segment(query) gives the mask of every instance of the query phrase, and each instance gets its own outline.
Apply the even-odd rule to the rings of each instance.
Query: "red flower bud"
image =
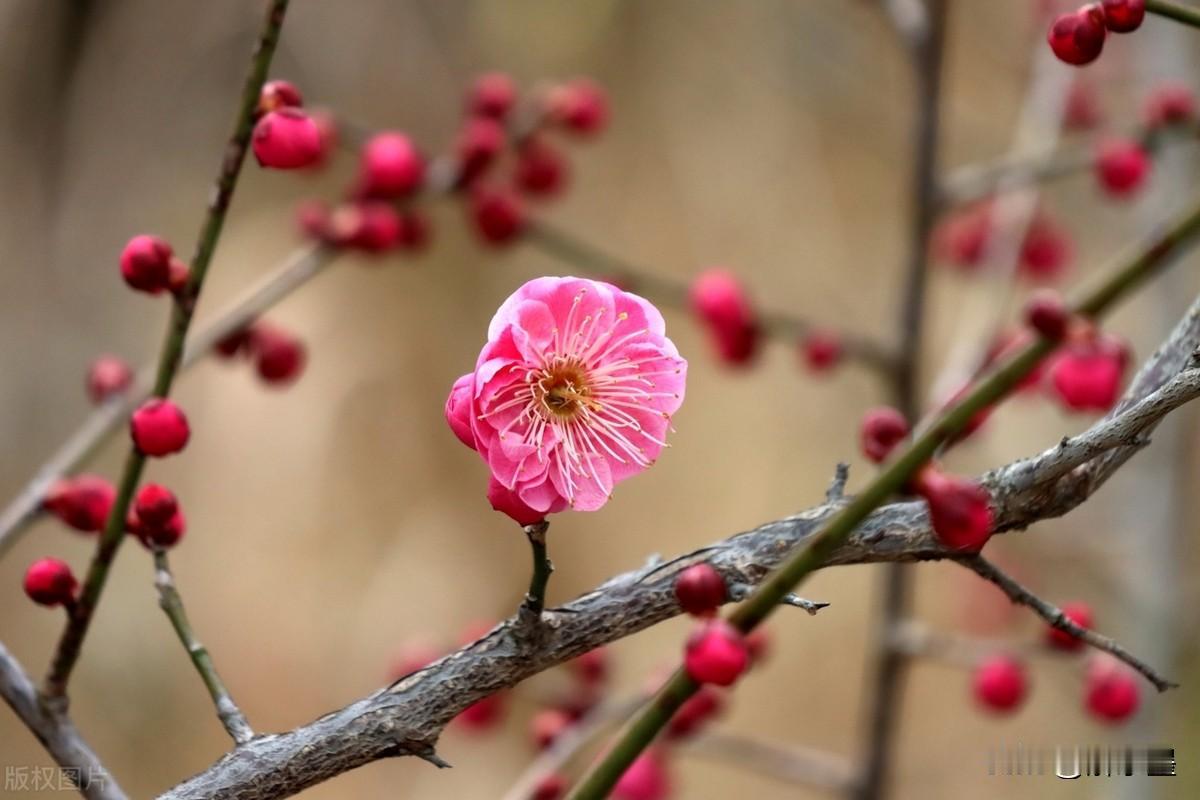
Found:
[[[165,524],[150,524],[144,521],[133,512],[127,523],[127,530],[136,537],[142,545],[148,549],[152,549],[156,547],[165,548],[170,548],[177,544],[186,532],[186,520],[181,510],[177,510]]]
[[[744,638],[740,631],[724,620],[716,618],[702,623],[693,631],[686,644],[684,665],[688,676],[699,683],[726,686],[732,685],[748,666],[749,657]]]
[[[811,330],[800,341],[801,354],[804,362],[811,371],[818,373],[827,371],[839,363],[843,354],[841,339],[836,332],[824,330]]]
[[[540,711],[533,716],[530,723],[530,737],[536,749],[542,750],[548,747],[566,730],[571,727],[574,721],[570,715],[560,709],[554,708],[548,708]]]
[[[509,189],[480,185],[475,187],[470,196],[469,209],[476,231],[485,242],[497,245],[502,245],[510,243],[520,236],[524,230],[527,221],[525,209],[519,197]]]
[[[1145,14],[1145,0],[1102,0],[1102,6],[1105,24],[1108,29],[1115,33],[1127,33],[1138,29],[1142,24]]]
[[[27,596],[36,603],[46,606],[69,604],[74,601],[77,582],[68,564],[58,559],[47,557],[33,562],[26,571],[23,582],[23,587]]]
[[[1064,117],[1064,126],[1072,130],[1091,130],[1103,122],[1103,116],[1095,90],[1092,84],[1081,79],[1076,79],[1071,85],[1066,101]]]
[[[455,722],[470,730],[480,732],[492,729],[502,722],[504,714],[507,709],[507,695],[502,692],[498,692],[482,699],[469,706],[454,718]]]
[[[190,437],[190,429],[187,418],[179,407],[169,399],[150,398],[132,413],[130,430],[132,438],[139,451],[147,456],[160,457],[176,453],[183,449]]]
[[[527,141],[518,151],[515,178],[517,186],[524,192],[532,196],[547,197],[558,194],[564,187],[568,174],[568,164],[564,157],[554,148],[540,139],[534,138]]]
[[[1100,143],[1096,153],[1095,168],[1097,178],[1103,190],[1112,197],[1125,198],[1132,196],[1143,186],[1151,166],[1150,158],[1138,142],[1128,139],[1110,139]]]
[[[727,600],[727,586],[723,577],[708,563],[700,563],[687,568],[677,576],[674,585],[674,594],[681,608],[687,613],[697,616],[707,616],[713,614],[719,606]]]
[[[300,339],[281,329],[260,324],[254,327],[252,334],[252,348],[255,354],[255,364],[259,377],[266,383],[276,386],[285,386],[297,380],[303,371],[307,358],[307,352],[304,344]]]
[[[1099,4],[1094,3],[1070,13],[1061,15],[1054,20],[1047,34],[1047,40],[1055,55],[1061,60],[1069,64],[1081,66],[1094,61],[1101,53],[1106,36],[1104,13]]]
[[[505,73],[493,72],[483,74],[477,77],[469,90],[467,98],[467,110],[468,114],[500,119],[505,118],[517,99],[517,87],[512,78]]]
[[[650,751],[643,754],[633,761],[615,785],[612,796],[618,800],[666,800],[671,794],[671,781],[661,755],[655,751]]]
[[[874,463],[882,463],[894,448],[908,436],[910,429],[907,421],[899,411],[890,407],[877,407],[868,410],[861,424],[860,433],[861,446],[865,456]]]
[[[116,491],[110,482],[98,476],[85,474],[56,481],[48,491],[43,501],[43,507],[67,525],[82,532],[94,533],[103,530],[115,501]]]
[[[993,712],[1006,713],[1014,711],[1021,705],[1028,692],[1028,679],[1022,663],[1008,656],[994,656],[980,663],[974,670],[972,680],[974,694],[978,702],[985,708]]]
[[[1196,100],[1191,88],[1184,84],[1175,82],[1166,82],[1157,86],[1149,93],[1143,111],[1143,119],[1146,126],[1152,130],[1166,126],[1183,124],[1191,122],[1196,118]]]
[[[722,713],[725,707],[725,698],[721,691],[710,685],[704,685],[683,704],[671,719],[666,730],[666,736],[670,739],[676,740],[688,738],[696,733]]]
[[[721,268],[712,268],[698,275],[690,288],[690,302],[693,310],[708,330],[722,360],[729,364],[740,365],[748,363],[756,354],[760,337],[758,321],[745,291],[739,280],[730,272]]]
[[[530,796],[530,800],[560,800],[565,796],[569,786],[566,778],[558,773],[551,773],[542,778]]]
[[[506,137],[504,127],[495,120],[487,117],[472,117],[466,121],[456,140],[455,149],[458,160],[458,182],[460,186],[470,185],[488,169],[504,147]]]
[[[1074,257],[1074,245],[1069,233],[1044,212],[1035,216],[1029,227],[1021,249],[1019,269],[1022,276],[1033,281],[1045,283],[1059,279],[1070,265]]]
[[[1089,629],[1093,626],[1093,613],[1089,604],[1081,602],[1065,603],[1061,609],[1064,616],[1069,620],[1082,628]],[[1084,645],[1083,641],[1072,634],[1054,627],[1048,627],[1046,631],[1048,644],[1058,649],[1073,651],[1081,649]]]
[[[87,393],[91,401],[98,405],[114,396],[122,394],[129,388],[133,379],[133,371],[125,361],[116,356],[99,356],[89,367],[86,380]]]
[[[1051,384],[1058,399],[1068,410],[1103,412],[1109,410],[1118,398],[1128,358],[1128,348],[1121,340],[1111,336],[1095,336],[1084,340],[1070,343],[1059,353],[1050,367]]]
[[[571,672],[583,683],[589,686],[594,686],[602,684],[607,680],[610,669],[609,664],[609,655],[607,649],[603,647],[597,647],[570,661],[566,665]]]
[[[1025,318],[1030,327],[1042,337],[1054,342],[1061,341],[1066,335],[1070,320],[1070,313],[1060,295],[1056,292],[1049,290],[1043,290],[1034,294],[1025,306]]]
[[[983,487],[969,479],[948,475],[927,467],[919,476],[917,490],[927,501],[934,535],[945,545],[956,550],[979,551],[991,535],[993,522],[988,493]]]
[[[1127,668],[1110,658],[1102,658],[1094,662],[1089,666],[1085,682],[1085,707],[1092,716],[1105,723],[1116,724],[1126,721],[1137,711],[1140,703],[1140,692],[1136,676]]]
[[[607,125],[609,113],[607,98],[603,90],[587,79],[576,79],[566,84],[556,87],[549,92],[546,99],[546,111],[549,119],[570,131],[584,136],[596,134]]]
[[[314,119],[302,111],[288,107],[266,113],[256,123],[252,138],[252,149],[259,164],[265,168],[292,169],[312,166],[322,161],[326,151],[326,139],[320,127]]]
[[[174,295],[178,297],[182,291],[186,288],[190,278],[190,268],[187,263],[176,257],[172,257],[169,262],[168,269],[168,276],[167,289]]]
[[[139,235],[129,239],[120,256],[120,267],[123,278],[129,286],[137,290],[153,294],[157,294],[167,288],[170,275],[170,262],[173,252],[169,244],[159,237],[151,235]]]
[[[364,145],[361,152],[357,188],[359,196],[365,198],[392,199],[407,196],[421,187],[425,176],[425,165],[423,157],[409,137],[400,132],[386,131],[374,135]]]
[[[134,504],[134,510],[141,523],[152,526],[165,526],[175,515],[178,509],[178,503],[174,494],[167,488],[158,484],[150,483],[141,487],[136,496]]]
[[[299,107],[303,105],[302,95],[294,84],[286,80],[274,80],[264,83],[261,90],[257,108],[260,115],[283,108],[290,107]]]

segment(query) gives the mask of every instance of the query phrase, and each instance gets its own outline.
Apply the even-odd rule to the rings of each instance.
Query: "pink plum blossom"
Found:
[[[683,401],[687,364],[666,334],[660,311],[644,299],[607,283],[571,277],[542,277],[524,284],[500,306],[488,329],[488,340],[479,356],[474,371],[456,380],[444,409],[454,435],[478,452],[492,471],[488,497],[493,506],[525,526],[568,508],[587,511],[599,509],[610,498],[614,485],[652,465],[664,447],[671,417]]]

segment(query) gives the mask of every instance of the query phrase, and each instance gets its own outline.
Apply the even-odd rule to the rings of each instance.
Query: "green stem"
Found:
[[[530,583],[522,608],[532,612],[535,618],[539,618],[545,607],[545,596],[548,583],[554,568],[548,557],[546,537],[549,525],[547,520],[523,527],[531,548],[532,568]]]
[[[201,288],[222,230],[230,203],[250,142],[258,98],[276,48],[289,0],[271,0],[243,88],[232,133],[223,156],[215,187],[207,209],[191,264],[188,284],[176,300],[160,354],[152,395],[166,398],[180,365],[186,336]],[[118,484],[116,500],[96,547],[79,599],[62,634],[43,687],[43,694],[50,698],[62,698],[105,585],[111,565],[124,538],[125,518],[145,465],[145,457],[132,448]]]
[[[1167,0],[1146,0],[1145,7],[1147,12],[1159,15],[1195,27],[1200,27],[1200,9]]]
[[[1057,345],[1039,338],[979,380],[959,401],[944,411],[939,418],[844,508],[801,544],[757,589],[730,614],[729,621],[744,633],[752,630],[778,608],[783,597],[792,592],[840,546],[867,516],[902,488],[931,459],[940,446],[964,428],[975,414],[1002,399]],[[629,766],[650,743],[678,709],[699,687],[680,670],[656,693],[620,733],[617,741],[602,759],[595,764],[566,800],[603,800]],[[1156,237],[1140,247],[1134,256],[1122,259],[1095,288],[1085,293],[1072,307],[1076,314],[1097,317],[1161,268],[1200,232],[1200,203]]]
[[[243,744],[253,738],[252,730],[221,679],[205,646],[196,638],[184,608],[182,599],[171,572],[166,551],[157,547],[154,552],[154,558],[156,570],[155,583],[160,599],[160,606],[167,616],[210,694],[222,723],[237,745]]]

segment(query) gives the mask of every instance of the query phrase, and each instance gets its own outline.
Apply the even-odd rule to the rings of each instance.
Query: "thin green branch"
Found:
[[[1146,0],[1145,7],[1147,12],[1159,15],[1191,26],[1200,28],[1200,9],[1168,0]]]
[[[214,703],[219,719],[236,744],[241,745],[251,740],[254,735],[246,719],[232,698],[220,677],[207,649],[195,636],[171,571],[166,551],[157,547],[154,552],[155,572],[155,585],[159,595],[159,604],[167,616],[205,685]]]
[[[539,619],[545,607],[545,598],[547,586],[554,567],[548,556],[547,543],[548,522],[544,520],[523,528],[530,545],[532,558],[532,570],[529,588],[522,605],[522,611],[532,614],[534,619]]]
[[[1003,399],[1056,345],[1040,338],[980,379],[959,401],[951,406],[863,490],[776,568],[749,598],[737,606],[728,620],[745,633],[753,629],[775,611],[783,597],[795,590],[808,575],[818,569],[872,511],[901,489],[934,455],[940,446],[966,427],[973,415]],[[651,743],[673,714],[700,687],[680,669],[626,726],[604,758],[598,761],[570,794],[567,800],[603,800],[635,758]],[[1165,265],[1200,233],[1200,204],[1106,273],[1096,287],[1085,293],[1072,307],[1077,314],[1096,317]]]
[[[258,98],[276,48],[289,0],[271,0],[244,84],[232,133],[224,152],[215,187],[208,205],[190,268],[188,285],[179,293],[162,347],[152,391],[153,396],[166,397],[181,364],[186,336],[200,291],[223,227],[229,206],[250,142]],[[116,499],[85,578],[79,600],[72,610],[58,645],[43,687],[43,694],[52,699],[62,699],[105,585],[111,565],[123,540],[126,514],[145,465],[145,457],[135,448],[131,448],[118,484]]]

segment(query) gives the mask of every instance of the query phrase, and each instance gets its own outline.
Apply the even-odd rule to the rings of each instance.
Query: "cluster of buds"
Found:
[[[167,290],[177,298],[187,286],[190,272],[189,267],[175,255],[172,246],[162,238],[149,234],[140,234],[131,238],[123,248],[119,260],[121,274],[126,283],[134,290],[157,296]]]
[[[689,305],[698,322],[707,333],[720,362],[736,367],[749,365],[760,351],[766,329],[743,282],[731,270],[715,266],[700,273],[690,284]],[[798,338],[799,353],[802,364],[813,373],[825,372],[836,366],[843,356],[843,343],[835,332],[819,328],[807,330]]]
[[[1077,66],[1085,65],[1097,59],[1102,51],[1108,33],[1128,33],[1140,28],[1146,12],[1144,0],[1103,0],[1085,5],[1072,12],[1063,14],[1054,19],[1047,33],[1047,40],[1055,55],[1064,62]]]
[[[1117,724],[1128,720],[1137,710],[1141,698],[1136,676],[1127,668],[1108,656],[1096,656],[1089,659],[1085,668],[1083,686],[1083,708],[1092,718],[1107,724]],[[1028,697],[1030,690],[1029,672],[1023,661],[1015,655],[1003,653],[984,658],[974,666],[971,678],[972,693],[979,706],[989,712],[1002,715],[1014,713]],[[1077,653],[1083,649],[1084,642],[1067,631],[1054,627],[1046,627],[1045,646],[1062,652]],[[1091,628],[1093,624],[1093,611],[1087,603],[1073,602],[1062,606],[1063,615],[1070,621],[1083,628]]]
[[[280,327],[260,320],[241,330],[236,331],[218,342],[214,348],[215,355],[224,359],[242,358],[253,361],[257,375],[265,383],[272,386],[287,386],[299,379],[307,361],[307,348],[299,337]]]
[[[409,135],[400,131],[382,131],[367,138],[360,148],[358,169],[346,201],[332,210],[312,201],[303,205],[298,214],[301,230],[328,246],[371,254],[420,251],[430,239],[430,223],[416,203],[423,190],[453,190],[462,200],[471,226],[485,244],[504,245],[516,241],[529,225],[526,203],[560,196],[569,181],[570,164],[553,139],[557,131],[579,139],[599,134],[608,121],[608,102],[603,92],[591,82],[580,78],[531,93],[524,103],[515,82],[503,73],[481,75],[468,90],[462,122],[443,171],[436,169]]]
[[[989,244],[1007,222],[999,218],[994,200],[988,199],[957,210],[940,222],[932,237],[932,255],[939,262],[950,266],[965,274],[978,274],[986,264]],[[1075,245],[1068,231],[1045,209],[1039,209],[1028,226],[1019,253],[1016,275],[1037,285],[1056,282],[1068,271],[1075,257]]]
[[[327,115],[320,113],[310,114],[304,108],[301,94],[295,86],[286,80],[268,81],[261,90],[257,112],[258,116],[251,139],[251,147],[257,161],[264,168],[288,170],[315,167],[324,164],[336,141],[336,132]]]

